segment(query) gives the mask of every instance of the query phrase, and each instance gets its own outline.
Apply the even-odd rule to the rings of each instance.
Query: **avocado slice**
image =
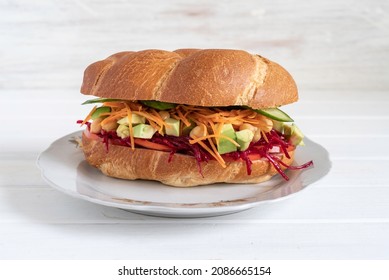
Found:
[[[289,138],[289,142],[293,145],[297,146],[298,145],[304,145],[304,144],[303,140],[304,136],[301,130],[294,124],[290,125],[284,124],[283,129],[284,127],[284,134]]]
[[[273,120],[272,123],[273,121],[273,129],[274,129],[279,132],[282,133],[283,133],[284,129],[284,123],[282,122]]]
[[[167,135],[175,136],[179,136],[180,134],[180,121],[173,118],[167,118],[165,121],[166,125],[165,127],[165,131]]]
[[[217,147],[219,154],[223,154],[231,152],[237,151],[237,147],[232,143],[226,139],[220,137]],[[232,139],[232,140],[236,141],[236,134],[233,128],[232,124],[223,124],[223,126],[221,130],[221,134]],[[218,127],[215,128],[218,129]]]
[[[96,99],[91,99],[86,101],[81,104],[82,105],[98,103],[111,102],[116,102],[125,101],[125,100],[110,98],[94,98]]]
[[[245,130],[238,131],[236,132],[236,136],[237,142],[240,146],[238,150],[243,151],[247,150],[254,136],[254,134],[251,130],[247,129],[243,129]]]
[[[151,139],[156,131],[157,130],[150,125],[144,124],[139,124],[133,127],[133,136],[137,138],[147,139]]]
[[[146,118],[135,113],[132,113],[132,118],[131,123],[134,124],[139,124],[143,123],[143,125],[146,121]],[[128,125],[129,123],[128,117],[127,116],[117,121],[118,124],[123,124]]]
[[[191,130],[196,126],[196,123],[194,121],[190,120],[189,120],[191,124],[188,126],[187,126],[184,124],[183,123],[182,134],[183,136],[187,136],[189,135]]]
[[[101,114],[111,112],[111,108],[106,106],[102,106],[102,107],[97,108],[93,113],[91,116],[91,119],[94,120],[100,117]]]
[[[293,119],[288,115],[284,112],[278,108],[268,108],[266,109],[252,109],[252,110],[269,118],[273,120],[284,122],[293,122]]]
[[[129,137],[130,135],[129,127],[128,126],[124,124],[120,124],[116,130],[117,135],[123,139]]]
[[[177,106],[176,105],[176,104],[164,102],[152,100],[146,100],[142,101],[139,101],[143,104],[149,107],[159,110],[166,110],[171,109]]]

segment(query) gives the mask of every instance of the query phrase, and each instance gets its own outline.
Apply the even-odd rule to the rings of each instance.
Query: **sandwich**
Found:
[[[258,183],[268,180],[277,174],[288,180],[286,169],[300,169],[312,166],[312,161],[296,167],[293,163],[296,147],[303,144],[303,135],[290,116],[281,110],[280,106],[297,101],[298,95],[296,84],[291,76],[283,67],[263,57],[240,50],[208,49],[180,49],[175,51],[153,50],[120,52],[92,64],[86,68],[81,89],[82,94],[95,96],[82,104],[89,104],[92,108],[85,118],[77,122],[86,128],[82,134],[82,148],[87,162],[108,176],[131,180],[141,179],[158,181],[169,186],[188,187],[220,183]]]

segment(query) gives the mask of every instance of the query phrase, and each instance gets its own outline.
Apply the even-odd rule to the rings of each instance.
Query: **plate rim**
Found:
[[[328,170],[325,174],[314,180],[314,182],[304,184],[300,190],[274,198],[262,200],[256,200],[248,202],[244,202],[231,205],[225,205],[222,200],[217,203],[221,205],[215,205],[215,202],[209,203],[189,203],[190,204],[203,204],[208,205],[213,204],[212,206],[198,207],[189,207],[188,203],[169,203],[157,202],[159,205],[145,205],[129,203],[112,202],[92,197],[59,185],[51,179],[47,177],[45,169],[42,165],[42,159],[52,149],[54,145],[61,141],[68,140],[81,135],[82,129],[63,136],[55,140],[44,150],[39,154],[36,160],[36,164],[41,172],[41,178],[52,187],[72,197],[88,201],[97,204],[121,209],[142,214],[167,217],[171,216],[172,217],[189,216],[193,217],[204,216],[215,216],[238,212],[252,208],[262,204],[274,203],[293,197],[297,194],[307,189],[308,186],[316,183],[327,175],[332,165],[328,151],[322,146],[306,137],[306,141],[319,146],[326,153],[328,166]],[[301,174],[301,173],[294,177],[294,182]],[[151,181],[158,184],[165,185],[157,181]],[[75,146],[75,143],[69,143],[69,145]],[[206,187],[210,185],[200,186],[201,187]],[[222,184],[230,185],[231,184],[221,183]],[[271,189],[264,192],[272,191]],[[82,153],[81,148],[79,153]]]

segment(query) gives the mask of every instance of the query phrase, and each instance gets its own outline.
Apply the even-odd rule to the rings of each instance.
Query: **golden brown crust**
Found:
[[[266,100],[267,108],[277,107],[297,101],[298,98],[297,93],[297,87],[292,77],[283,67],[276,63],[267,60],[268,67],[266,76],[262,86],[257,88],[256,89],[255,95],[248,103],[249,106],[253,108],[257,108],[262,107],[261,100]]]
[[[290,74],[279,65],[258,55],[253,55],[241,50],[203,49],[181,49],[173,52],[158,50],[148,50],[136,52],[124,52],[113,55],[104,60],[92,64],[85,70],[83,84],[80,90],[83,94],[109,98],[116,98],[130,100],[157,100],[167,102],[201,106],[220,106],[243,105],[255,108],[267,108],[283,105],[297,101],[298,97],[296,84]]]
[[[252,175],[247,175],[246,166],[244,162],[228,162],[226,168],[221,167],[217,161],[212,160],[207,163],[202,163],[202,170],[204,177],[200,176],[196,160],[190,156],[175,154],[171,162],[168,163],[169,156],[169,152],[164,152],[147,149],[141,149],[137,148],[133,151],[128,147],[114,145],[110,145],[107,153],[104,144],[99,140],[92,140],[88,138],[83,133],[82,146],[86,159],[90,165],[97,167],[106,175],[113,177],[132,180],[141,179],[160,181],[164,184],[177,187],[189,187],[223,182],[228,183],[257,183],[269,180],[273,176],[278,173],[267,160],[257,160],[252,162]],[[283,160],[288,166],[293,162],[294,152],[290,152],[291,159],[283,158]]]
[[[200,51],[202,49],[195,49],[191,48],[193,49],[178,49],[174,51],[174,52],[178,54],[183,58],[184,58],[195,53],[196,52]]]

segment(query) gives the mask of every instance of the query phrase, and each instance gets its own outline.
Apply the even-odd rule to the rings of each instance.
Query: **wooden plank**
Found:
[[[0,2],[0,28],[3,32],[0,50],[3,55],[0,70],[0,94],[3,106],[0,115],[3,126],[0,143],[0,258],[83,259],[349,259],[389,259],[389,253],[389,179],[386,175],[389,164],[387,149],[388,138],[389,72],[389,48],[388,1],[333,0],[311,3],[301,1],[257,3],[253,0],[242,2],[197,0],[193,1],[172,0],[157,2],[149,0],[131,2],[87,0],[70,2],[62,1],[37,3],[24,0]],[[35,163],[36,156],[54,140],[78,129],[74,121],[86,115],[88,108],[78,105],[87,98],[79,94],[83,70],[90,63],[118,51],[153,48],[174,49],[182,47],[214,47],[246,49],[277,61],[292,73],[300,89],[300,101],[285,108],[307,135],[328,149],[333,163],[332,171],[319,182],[290,199],[264,205],[238,214],[204,219],[169,219],[148,217],[71,198],[47,186],[41,178]]]
[[[357,120],[365,120],[365,119],[374,121],[383,119],[387,121],[389,118],[387,107],[388,107],[388,103],[378,101],[370,104],[362,103],[339,104],[325,103],[324,104],[318,103],[305,104],[302,102],[280,108],[289,113],[297,123],[301,119],[314,119],[319,121],[334,120],[340,121],[345,119],[348,120],[352,119]]]
[[[238,221],[242,223],[309,223],[313,224],[320,223],[374,223],[381,222],[389,223],[389,185],[376,187],[367,185],[355,187],[317,187],[313,185],[305,190],[287,199],[270,203],[266,203],[247,211],[231,215],[212,218],[200,219],[194,221],[182,219],[178,220],[174,219],[157,218],[142,216],[118,209],[103,206],[73,198],[51,188],[43,186],[8,187],[0,186],[0,225],[5,223],[23,223],[33,220],[48,224],[71,224],[75,223],[92,224],[96,223],[109,224],[142,222],[149,223],[199,223],[234,223]]]
[[[36,155],[30,159],[26,157],[21,159],[4,159],[4,156],[0,160],[0,171],[1,169],[0,178],[0,187],[22,187],[45,186],[47,185],[41,177],[40,171],[36,165]]]
[[[315,139],[319,139],[323,137],[348,138],[347,141],[352,142],[355,137],[369,139],[373,138],[386,137],[389,135],[389,129],[387,129],[388,120],[384,119],[330,119],[320,120],[308,118],[303,118],[301,119],[296,119],[296,123],[307,137],[314,137]]]
[[[383,165],[388,166],[389,155],[385,152],[388,148],[388,137],[382,137],[376,138],[374,134],[373,136],[369,137],[332,137],[334,136],[326,137],[322,137],[318,138],[312,137],[312,140],[319,143],[329,151],[330,157],[334,160],[356,160],[360,161],[373,160],[381,160]]]
[[[284,65],[295,77],[298,84],[304,89],[331,89],[335,88],[347,90],[360,89],[389,89],[389,81],[383,73],[387,73],[388,49],[388,24],[386,17],[388,8],[385,0],[377,0],[372,3],[360,0],[329,1],[312,5],[297,1],[285,3],[275,2],[265,2],[260,5],[254,0],[241,2],[222,1],[218,2],[170,0],[156,5],[154,1],[132,2],[115,1],[105,2],[94,0],[56,3],[44,2],[39,5],[20,0],[3,3],[0,10],[1,26],[10,32],[4,33],[2,48],[11,52],[3,62],[4,70],[0,72],[1,81],[7,88],[40,89],[64,88],[73,89],[79,88],[82,72],[89,63],[103,58],[114,52],[130,49],[134,50],[154,48],[172,49],[186,47],[201,47],[238,48],[262,54]],[[43,37],[38,34],[48,35]]]
[[[329,186],[336,187],[348,187],[352,188],[365,187],[367,188],[377,186],[389,186],[389,176],[386,176],[389,164],[389,161],[385,160],[365,160],[345,159],[341,160],[333,160],[330,173],[321,180],[318,186],[325,188]]]
[[[308,223],[278,224],[250,224],[238,222],[226,224],[215,223],[211,224],[186,223],[166,224],[121,224],[117,225],[89,224],[48,225],[43,223],[4,224],[0,229],[2,240],[0,244],[0,258],[13,259],[388,259],[389,251],[387,240],[389,233],[389,223],[355,224],[312,224]]]

